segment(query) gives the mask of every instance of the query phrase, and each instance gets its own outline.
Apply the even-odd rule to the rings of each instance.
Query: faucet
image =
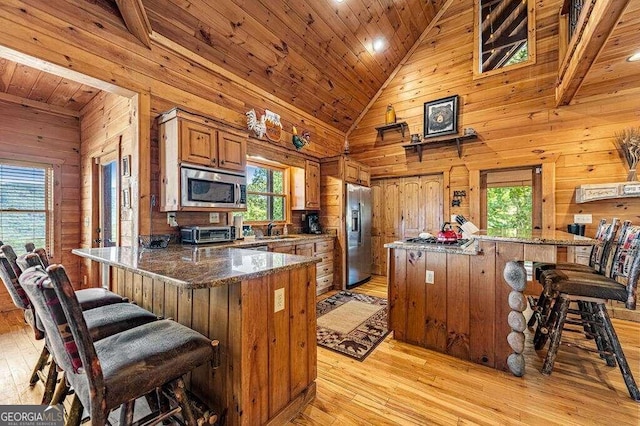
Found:
[[[267,236],[271,236],[274,225],[271,221],[267,226]]]

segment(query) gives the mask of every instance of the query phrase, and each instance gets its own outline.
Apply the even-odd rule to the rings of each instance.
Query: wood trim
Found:
[[[152,29],[145,10],[141,0],[116,0],[117,6],[124,20],[128,30],[147,47],[151,49],[151,41],[150,36]]]
[[[579,27],[576,33],[571,40],[565,56],[559,69],[556,87],[556,106],[567,105],[571,102],[581,86],[587,74],[605,45],[628,4],[629,0],[596,1],[592,0],[587,11],[582,11],[588,16],[583,25]]]
[[[4,101],[38,109],[54,114],[68,116],[77,118],[80,117],[80,112],[45,103],[24,98],[10,94],[6,93],[0,92],[0,101]]]
[[[17,51],[7,47],[0,45],[0,56],[10,60],[48,73],[102,90],[129,98],[135,95],[135,92],[89,76],[85,74],[55,64]]]
[[[132,205],[135,213],[137,208],[137,220],[134,219],[133,231],[134,229],[133,241],[137,241],[138,235],[151,233],[151,208],[150,204],[151,192],[151,107],[151,96],[149,92],[144,92],[137,95],[137,123],[134,124],[134,128],[132,134],[132,149],[134,157],[134,175],[138,178],[133,180],[137,183],[137,194],[132,193],[132,197],[136,194],[135,203],[132,199]]]
[[[396,67],[366,106],[347,131],[345,135],[345,152],[348,151],[348,137],[357,126],[395,77],[400,70],[411,57],[426,38],[439,21],[440,19],[454,2],[453,0],[447,0],[442,6],[424,31]]]

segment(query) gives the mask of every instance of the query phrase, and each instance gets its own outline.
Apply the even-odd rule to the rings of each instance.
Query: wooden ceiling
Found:
[[[142,0],[153,31],[164,36],[340,130],[346,131],[367,105],[431,22],[445,0],[347,0],[341,3],[334,0],[215,0]],[[378,37],[386,38],[386,48],[381,52],[372,52],[372,41]]]
[[[39,70],[4,58],[0,58],[0,100],[34,106],[63,113],[68,112],[68,115],[79,115],[80,110],[100,92],[98,89]]]

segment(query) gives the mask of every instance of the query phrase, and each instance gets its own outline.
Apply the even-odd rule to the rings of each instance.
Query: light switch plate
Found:
[[[212,223],[219,223],[220,221],[219,213],[215,212],[209,214],[209,222]]]
[[[430,284],[434,284],[434,271],[428,270],[426,270],[425,283]]]
[[[274,312],[278,312],[284,310],[285,306],[285,295],[284,288],[279,288],[274,291]]]
[[[592,222],[592,215],[590,214],[575,214],[574,217],[574,223],[587,224],[591,224]]]

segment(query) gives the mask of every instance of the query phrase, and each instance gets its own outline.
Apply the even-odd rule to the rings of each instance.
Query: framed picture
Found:
[[[130,190],[129,188],[126,188],[122,190],[122,200],[121,204],[124,209],[127,209],[131,207]]]
[[[458,133],[457,125],[458,103],[458,95],[424,103],[424,137],[426,138],[454,134]]]
[[[131,172],[130,165],[131,167],[131,155],[126,155],[122,157],[122,176],[125,177],[130,176]]]

